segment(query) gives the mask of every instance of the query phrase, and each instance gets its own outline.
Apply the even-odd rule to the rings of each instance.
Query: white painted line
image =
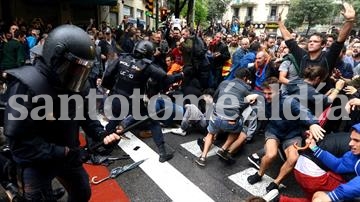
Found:
[[[159,158],[158,154],[149,147],[143,142],[134,135],[129,132],[125,134],[131,139],[127,140],[120,141],[119,146],[136,162],[143,159],[148,159],[140,165],[140,168],[162,189],[172,201],[202,201],[200,202],[214,201],[197,186],[193,184],[193,183],[177,170],[173,166],[167,162],[161,164],[158,160]],[[137,150],[132,150],[137,146],[141,147]]]
[[[162,128],[162,132],[163,134],[170,133],[171,132],[173,128]]]
[[[266,188],[273,180],[272,178],[266,175],[263,176],[261,181],[252,185],[249,184],[247,180],[248,176],[253,175],[253,174],[258,171],[256,169],[251,167],[240,172],[227,177],[239,186],[246,190],[250,193],[255,196],[262,196],[266,194]],[[280,187],[282,188],[286,187],[282,184],[280,184]]]
[[[181,144],[181,146],[197,157],[199,157],[201,154],[202,153],[198,145],[197,144],[197,140],[196,140],[194,141],[193,141]],[[212,147],[208,153],[207,157],[213,156],[216,155],[216,151],[220,148],[214,145],[212,145]]]

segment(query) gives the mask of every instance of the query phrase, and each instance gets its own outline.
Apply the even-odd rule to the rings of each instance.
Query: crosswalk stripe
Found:
[[[255,196],[262,196],[266,194],[266,188],[274,179],[266,175],[263,176],[261,181],[252,185],[248,183],[247,178],[251,175],[258,171],[256,169],[251,167],[230,176],[228,178],[236,184],[246,190],[250,193]],[[285,188],[284,184],[280,184],[279,188]]]
[[[149,147],[142,141],[133,134],[129,132],[125,134],[131,139],[127,140],[120,141],[119,145],[134,161],[138,161],[143,159],[147,159],[140,167],[159,187],[163,190],[172,201],[213,201],[209,196],[176,169],[172,165],[167,162],[161,163],[158,161],[159,155]],[[133,150],[137,146],[140,148],[137,150]]]
[[[198,145],[197,144],[197,140],[193,140],[195,141],[191,141],[186,143],[181,144],[181,146],[197,157],[199,157],[201,154],[202,153]],[[213,145],[209,152],[208,153],[207,157],[213,156],[216,155],[216,151],[220,148],[218,147],[214,145]]]

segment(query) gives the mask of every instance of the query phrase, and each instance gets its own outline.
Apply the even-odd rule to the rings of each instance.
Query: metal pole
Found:
[[[195,13],[196,5],[195,7],[196,3],[196,0],[194,0],[193,3],[192,17],[192,26],[190,27],[194,26],[195,20]]]
[[[158,0],[155,0],[155,10],[156,8],[155,15],[155,23],[156,31],[158,29],[159,19],[159,7]]]

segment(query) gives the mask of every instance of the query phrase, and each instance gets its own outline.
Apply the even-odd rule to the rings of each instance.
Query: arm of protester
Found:
[[[335,89],[332,90],[328,97],[332,103],[333,100],[334,101],[337,96],[344,87],[345,85],[345,81],[341,79],[337,81],[335,85]]]
[[[288,30],[285,26],[284,22],[282,20],[282,13],[283,9],[279,14],[278,19],[278,23],[279,29],[285,41],[288,40],[292,39],[291,33]]]
[[[345,19],[345,22],[343,26],[340,30],[337,40],[331,45],[330,49],[326,54],[327,61],[329,65],[329,71],[331,72],[332,70],[335,66],[337,59],[337,58],[341,51],[344,45],[344,43],[347,38],[352,30],[355,19],[355,15],[356,15],[354,8],[349,4],[345,2],[343,5],[343,9],[341,12]]]
[[[354,159],[354,154],[353,154],[349,151],[345,153],[342,157],[337,157],[331,153],[325,150],[324,150],[317,146],[313,146],[313,148],[310,144],[310,149],[314,152],[314,156],[319,159],[322,163],[332,171],[336,173],[353,173],[354,171],[355,164],[348,160],[350,159]]]
[[[291,34],[285,26],[284,23],[281,18],[282,11],[279,15],[278,20],[279,29],[283,37],[288,48],[295,58],[297,63],[300,64],[301,60],[303,57],[303,56],[307,54],[307,52],[298,46],[297,42],[292,38]]]
[[[289,80],[287,78],[287,72],[281,71],[279,73],[279,81],[281,84],[285,84],[285,85],[289,83]]]
[[[345,2],[344,4],[343,2],[343,9],[340,13],[344,16],[345,22],[342,28],[339,33],[337,40],[337,42],[344,43],[347,38],[352,30],[355,19],[356,13],[352,5],[349,4]]]
[[[360,176],[356,176],[356,177],[349,181],[349,182],[342,184],[339,186],[334,190],[326,194],[331,198],[332,201],[335,201],[354,200],[354,199],[359,197],[360,195],[360,191],[359,187],[360,181]]]
[[[255,103],[259,95],[257,94],[250,94],[245,97],[245,102],[251,104]]]
[[[348,95],[352,95],[356,93],[357,92],[359,91],[354,87],[352,86],[346,86],[344,89],[345,93]]]
[[[324,137],[324,133],[326,132],[320,125],[316,124],[312,124],[309,128],[310,132],[312,135],[316,140],[317,141],[322,140]]]
[[[345,108],[348,113],[351,113],[349,112],[354,111],[357,106],[360,106],[360,99],[358,98],[354,98],[350,100],[346,103],[346,104]]]

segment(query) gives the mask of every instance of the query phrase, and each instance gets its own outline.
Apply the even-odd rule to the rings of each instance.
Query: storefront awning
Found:
[[[77,4],[86,4],[90,5],[88,4],[95,5],[106,5],[113,6],[117,5],[117,0],[72,0],[69,2]]]

